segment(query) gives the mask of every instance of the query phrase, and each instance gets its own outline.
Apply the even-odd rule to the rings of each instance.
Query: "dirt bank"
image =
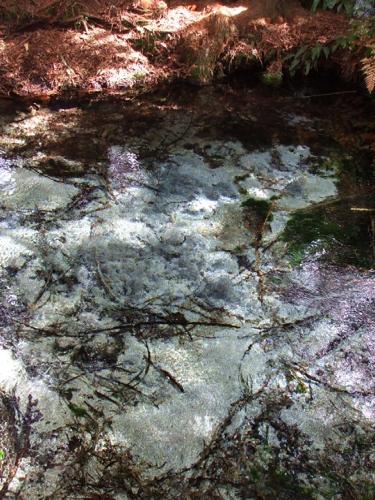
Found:
[[[15,7],[12,1],[6,0],[1,3],[0,50],[0,95],[8,97],[21,97],[35,99],[96,93],[123,93],[130,95],[154,88],[160,83],[182,79],[205,85],[241,67],[250,72],[262,70],[268,83],[278,82],[286,67],[308,73],[328,58],[331,66],[346,68],[349,73],[354,73],[359,60],[340,49],[333,54],[332,45],[335,41],[344,39],[349,31],[349,21],[345,16],[331,12],[311,13],[292,0],[283,12],[274,12],[261,0],[243,0],[227,3],[201,1],[194,3],[185,0],[172,2],[141,0],[136,4],[116,0],[99,2],[88,0],[80,3],[44,0],[36,7],[33,1],[24,0]]]

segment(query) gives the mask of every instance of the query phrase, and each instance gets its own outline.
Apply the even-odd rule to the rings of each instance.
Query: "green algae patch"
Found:
[[[350,212],[349,207],[343,207],[339,205],[327,211],[322,210],[309,212],[299,212],[294,214],[288,222],[281,237],[282,241],[287,242],[290,264],[294,267],[299,265],[308,257],[316,256],[336,265],[354,265],[366,268],[371,267],[373,263],[371,236],[371,220],[365,217],[360,218]]]
[[[348,193],[359,192],[363,190],[371,189],[374,183],[375,177],[375,169],[372,163],[372,158],[371,153],[367,150],[364,151],[358,150],[349,154],[341,150],[331,152],[326,158],[320,159],[315,159],[310,166],[310,173],[324,177],[334,177],[338,179],[338,186],[341,193]]]
[[[246,209],[253,211],[260,218],[258,219],[266,220],[266,219],[270,220],[271,214],[270,215],[271,206],[271,202],[268,200],[249,198],[242,202],[241,206]]]
[[[87,410],[83,408],[73,404],[71,404],[70,403],[69,408],[76,417],[85,417],[88,415]]]
[[[261,80],[263,84],[269,87],[273,88],[277,88],[281,86],[283,82],[283,76],[282,72],[276,73],[267,73],[269,72],[262,74]]]
[[[283,240],[289,242],[291,248],[296,249],[303,247],[315,241],[319,240],[327,242],[327,243],[341,238],[341,227],[336,223],[328,219],[325,214],[317,213],[302,213],[304,212],[294,214],[287,224],[283,234]]]
[[[243,218],[245,225],[250,231],[254,233],[255,239],[255,246],[258,247],[262,240],[267,224],[273,220],[272,207],[272,201],[263,199],[258,199],[249,197],[241,203],[241,205],[243,212]]]

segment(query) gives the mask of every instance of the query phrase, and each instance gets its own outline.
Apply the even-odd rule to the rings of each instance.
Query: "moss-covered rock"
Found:
[[[346,208],[339,205],[328,212],[324,210],[308,211],[303,211],[295,213],[288,222],[282,235],[282,240],[287,242],[291,265],[299,265],[309,255],[320,255],[325,259],[341,265],[354,264],[364,267],[372,266],[372,255],[370,235],[367,231],[367,219],[358,220],[358,216],[351,214]],[[348,211],[346,218],[342,211]]]

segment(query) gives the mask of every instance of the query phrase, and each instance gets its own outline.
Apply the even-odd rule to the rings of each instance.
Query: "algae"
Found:
[[[270,73],[266,72],[262,74],[262,78],[261,79],[263,83],[267,86],[272,88],[276,88],[281,86],[283,82],[283,76],[282,72],[278,73]]]
[[[287,223],[280,239],[287,243],[291,266],[299,266],[306,257],[318,256],[337,265],[356,265],[360,267],[371,267],[373,263],[372,252],[369,229],[364,220],[360,221],[347,210],[342,213],[343,207],[339,204],[329,211],[321,210],[303,211],[295,213]]]
[[[240,204],[241,206],[246,209],[253,211],[258,217],[264,221],[267,220],[272,220],[272,214],[270,214],[271,206],[272,208],[272,203],[268,200],[258,199],[252,198],[248,198]]]

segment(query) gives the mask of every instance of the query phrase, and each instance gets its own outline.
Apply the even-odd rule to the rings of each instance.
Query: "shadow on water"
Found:
[[[28,133],[22,143],[15,142],[7,147],[8,154],[28,156],[43,153],[46,157],[38,161],[37,170],[54,178],[82,175],[86,172],[98,173],[105,178],[110,146],[136,139],[144,140],[139,152],[140,160],[147,160],[148,167],[152,170],[153,161],[169,155],[170,149],[183,143],[184,148],[196,151],[196,145],[185,140],[185,133],[193,125],[201,138],[218,141],[231,140],[240,142],[249,150],[263,150],[279,144],[295,145],[306,144],[313,153],[319,155],[319,161],[311,166],[311,173],[339,175],[339,198],[322,206],[313,207],[307,212],[296,213],[290,221],[284,234],[285,241],[289,241],[293,261],[298,262],[308,253],[319,252],[336,264],[370,267],[374,264],[374,157],[375,127],[371,116],[374,104],[357,95],[332,96],[309,99],[283,93],[277,95],[265,88],[248,89],[238,84],[197,90],[186,86],[173,90],[160,91],[140,102],[87,102],[81,107],[53,105],[53,112],[34,111],[36,127],[34,133]],[[7,102],[2,105],[3,116],[9,115],[5,126],[17,128],[31,115],[19,109],[14,112]],[[176,133],[173,129],[176,123],[187,119],[188,127]],[[161,129],[160,138],[149,139],[149,130]],[[220,166],[222,158],[210,159],[212,167]],[[13,123],[9,126],[9,118],[13,113]],[[74,161],[82,163],[75,169]],[[322,164],[321,157],[327,158]]]

